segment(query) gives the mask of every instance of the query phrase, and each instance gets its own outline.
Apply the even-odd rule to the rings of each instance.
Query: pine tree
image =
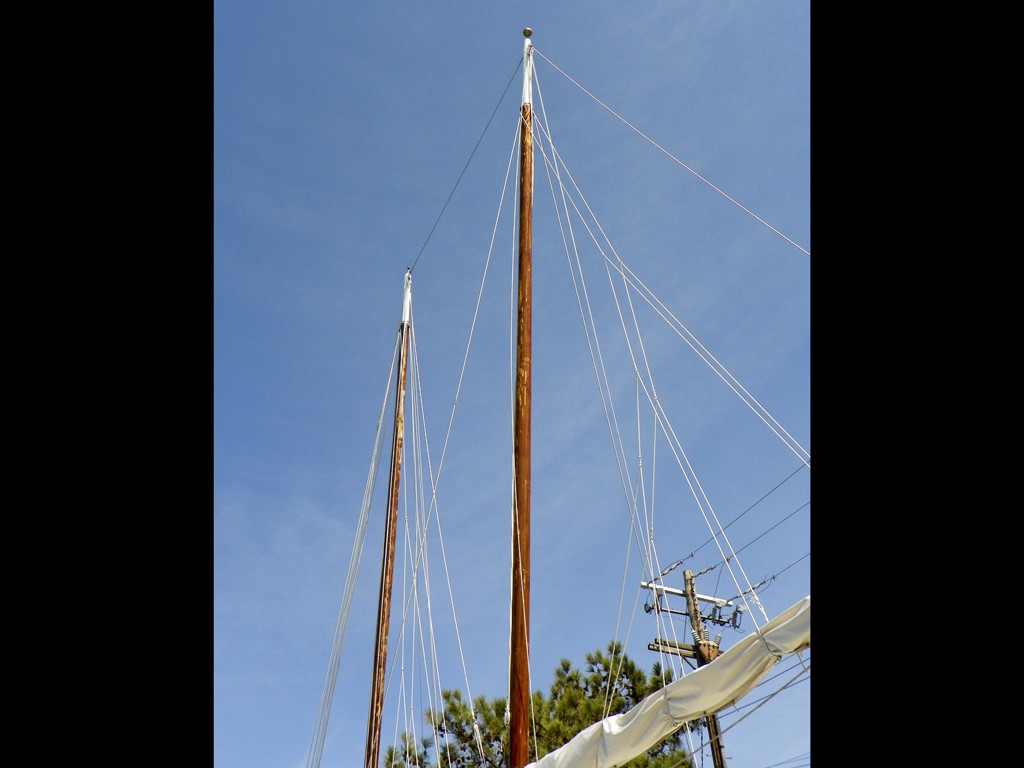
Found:
[[[655,662],[648,676],[623,652],[621,643],[609,642],[605,653],[597,650],[585,655],[585,669],[581,671],[573,667],[569,660],[563,658],[554,672],[548,697],[537,691],[532,694],[533,715],[536,731],[531,737],[530,759],[535,760],[563,745],[583,729],[607,716],[626,712],[644,698],[672,681],[672,672]],[[402,734],[400,745],[386,749],[383,768],[508,768],[508,731],[505,722],[506,699],[475,697],[472,710],[457,690],[446,690],[442,692],[443,707],[441,711],[427,710],[425,723],[434,736],[423,739],[417,748],[409,734]],[[692,762],[682,747],[681,733],[677,732],[626,764],[622,768],[692,768]],[[431,750],[437,751],[437,763],[429,763]]]

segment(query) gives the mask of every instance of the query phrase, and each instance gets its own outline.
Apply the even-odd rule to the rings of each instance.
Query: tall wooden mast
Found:
[[[379,756],[381,723],[390,613],[401,458],[404,430],[404,408],[407,360],[411,315],[411,267],[405,274],[402,319],[399,330],[400,338],[400,348],[395,401],[393,435],[390,463],[387,506],[377,619],[375,651],[364,762],[364,768],[376,768]]]
[[[526,27],[524,34],[524,74],[520,129],[519,222],[517,356],[513,447],[514,455],[514,484],[512,546],[512,583],[509,704],[510,721],[510,768],[523,768],[528,761],[529,742],[530,685],[528,660],[530,573],[530,474],[532,306],[532,205],[533,183],[532,112],[532,45],[529,38],[533,31]]]

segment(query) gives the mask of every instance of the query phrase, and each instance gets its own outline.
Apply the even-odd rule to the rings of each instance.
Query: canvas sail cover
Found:
[[[705,716],[735,702],[752,690],[781,657],[810,647],[810,599],[808,595],[753,634],[745,638],[710,663],[697,669],[647,697],[626,713],[611,716],[588,727],[560,748],[529,764],[526,768],[613,768],[642,753],[673,733],[687,722]]]

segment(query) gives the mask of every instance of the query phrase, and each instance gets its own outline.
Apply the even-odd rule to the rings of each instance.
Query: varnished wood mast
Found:
[[[509,706],[510,716],[510,768],[523,768],[529,760],[529,735],[530,689],[528,656],[530,575],[530,483],[532,296],[532,206],[533,180],[532,117],[532,47],[529,38],[532,33],[528,27],[524,31],[524,79],[520,131],[520,171],[517,351],[514,427],[514,507],[512,539],[512,581]]]
[[[380,582],[375,651],[364,762],[364,768],[376,768],[378,762],[391,599],[401,458],[404,432],[404,408],[407,360],[411,315],[411,269],[406,272],[404,286],[402,321],[399,329],[400,337],[400,348],[394,412],[394,424],[390,463],[386,518]]]

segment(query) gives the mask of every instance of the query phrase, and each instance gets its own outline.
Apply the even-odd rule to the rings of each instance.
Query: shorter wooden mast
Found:
[[[528,761],[529,741],[530,688],[528,657],[530,573],[530,472],[532,332],[532,204],[533,182],[532,113],[532,45],[529,38],[533,31],[526,27],[524,33],[524,75],[520,130],[520,177],[517,354],[513,447],[514,459],[514,483],[512,547],[512,578],[509,712],[510,736],[509,740],[510,768],[523,768]]]
[[[383,554],[382,559],[376,633],[375,651],[364,761],[364,768],[376,768],[379,756],[381,725],[392,586],[401,457],[404,432],[404,409],[407,361],[411,316],[411,268],[405,273],[402,318],[399,330],[400,348],[395,402],[393,435],[390,464]]]

